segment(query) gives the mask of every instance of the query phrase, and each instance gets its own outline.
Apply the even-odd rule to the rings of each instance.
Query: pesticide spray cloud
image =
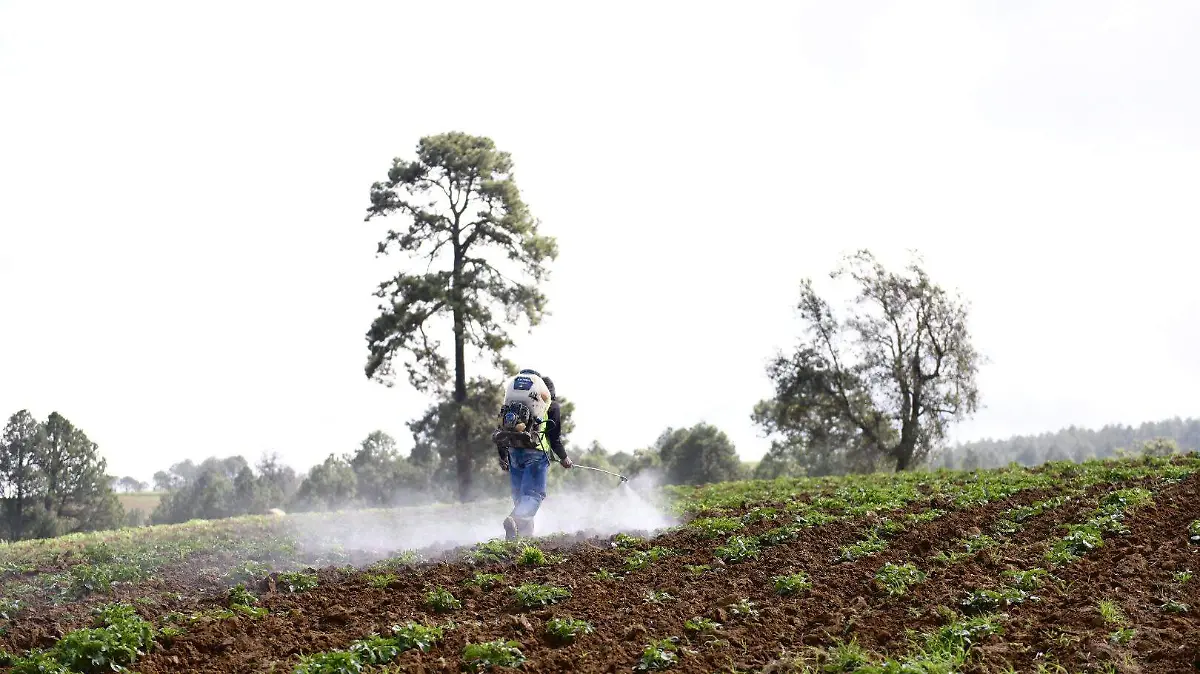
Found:
[[[501,521],[512,509],[511,499],[493,499],[463,504],[442,504],[425,506],[289,515],[289,520],[306,557],[336,564],[365,565],[409,550],[430,558],[441,551],[504,537]],[[618,533],[646,533],[672,526],[678,521],[669,514],[659,488],[662,478],[657,474],[642,474],[625,482],[616,480],[594,481],[585,489],[560,484],[543,500],[535,521],[535,537],[566,535],[606,537]]]

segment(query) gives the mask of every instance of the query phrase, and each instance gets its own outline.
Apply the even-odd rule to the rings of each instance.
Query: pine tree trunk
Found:
[[[454,401],[456,405],[455,432],[455,446],[456,468],[459,490],[459,501],[464,503],[468,500],[471,484],[471,458],[469,452],[469,428],[463,412],[467,398],[464,349],[465,329],[460,307],[456,305],[454,311],[455,353],[455,378]]]

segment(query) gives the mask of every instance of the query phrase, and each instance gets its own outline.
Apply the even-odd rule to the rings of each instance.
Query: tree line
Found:
[[[40,422],[27,410],[20,410],[9,417],[0,436],[0,539],[10,540],[51,537],[77,532],[115,528],[124,523],[125,513],[111,486],[111,477],[106,474],[106,462],[86,433],[56,411]]]

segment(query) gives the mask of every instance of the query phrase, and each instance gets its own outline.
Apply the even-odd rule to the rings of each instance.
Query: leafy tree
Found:
[[[395,441],[389,434],[376,430],[363,440],[358,451],[347,459],[356,477],[357,495],[365,503],[372,506],[380,506],[417,503],[426,501],[429,490],[425,472],[407,460],[396,447]]]
[[[3,498],[5,518],[10,539],[17,540],[22,539],[36,515],[33,511],[40,506],[38,501],[44,491],[44,479],[37,467],[36,459],[42,431],[36,419],[26,410],[21,410],[10,416],[0,439],[0,494]]]
[[[353,469],[347,461],[343,458],[330,454],[324,462],[313,467],[301,484],[294,498],[296,510],[329,509],[336,509],[353,502],[357,493],[357,479]]]
[[[124,476],[114,481],[115,488],[126,493],[147,491],[149,485],[130,476]]]
[[[112,528],[119,525],[124,515],[112,490],[106,471],[106,460],[99,455],[98,446],[88,438],[86,434],[57,412],[52,412],[45,423],[36,459],[45,481],[43,508],[59,521],[59,532]]]
[[[1144,456],[1164,457],[1181,452],[1178,444],[1174,439],[1162,437],[1157,437],[1142,443],[1141,452]]]
[[[977,409],[978,393],[975,377],[982,359],[969,340],[966,305],[932,282],[917,261],[910,262],[903,275],[886,270],[867,250],[846,257],[842,265],[829,276],[836,281],[847,276],[857,284],[857,294],[847,305],[847,317],[836,318],[830,304],[817,294],[810,279],[802,281],[799,311],[808,333],[793,355],[774,358],[768,372],[776,387],[775,400],[757,405],[753,418],[769,430],[784,434],[785,446],[801,454],[833,450],[820,448],[842,446],[851,454],[872,453],[889,459],[899,471],[917,464],[946,437],[949,426]]]
[[[710,424],[700,423],[690,428],[682,429],[668,429],[662,433],[655,443],[654,449],[659,455],[664,472],[664,483],[698,485],[740,479],[742,475],[742,466],[734,446],[725,433]]]
[[[375,295],[385,301],[367,334],[369,354],[365,371],[369,378],[386,381],[393,372],[392,359],[400,352],[408,355],[404,365],[411,385],[423,392],[440,392],[450,379],[449,359],[436,335],[447,329],[453,338],[453,413],[465,407],[469,395],[466,362],[468,348],[492,357],[497,367],[501,367],[502,351],[513,344],[504,327],[524,315],[531,327],[539,323],[547,301],[537,285],[547,276],[546,263],[557,256],[555,239],[538,234],[538,225],[523,202],[512,174],[513,164],[509,153],[498,151],[491,139],[452,132],[419,139],[415,160],[394,159],[386,181],[372,184],[367,218],[397,214],[409,221],[406,229],[390,230],[377,248],[380,255],[395,250],[421,260],[419,271],[402,271],[380,285]],[[472,419],[468,413],[448,419],[455,424],[454,447],[459,501],[469,498],[472,473],[470,445]],[[508,270],[500,264],[507,258]]]
[[[166,491],[179,488],[184,484],[184,480],[180,476],[161,470],[154,473],[153,478],[153,483],[155,491]]]
[[[288,501],[293,496],[297,489],[300,481],[294,469],[282,463],[278,452],[264,452],[256,466],[259,476],[259,480],[265,483],[265,487],[270,495],[269,501],[273,504],[282,504]]]

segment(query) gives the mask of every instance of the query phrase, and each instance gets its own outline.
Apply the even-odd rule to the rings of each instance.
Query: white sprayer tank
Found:
[[[536,419],[545,420],[551,400],[551,396],[548,388],[539,376],[527,373],[517,375],[507,380],[505,387],[505,394],[504,403],[519,401],[526,405]]]

